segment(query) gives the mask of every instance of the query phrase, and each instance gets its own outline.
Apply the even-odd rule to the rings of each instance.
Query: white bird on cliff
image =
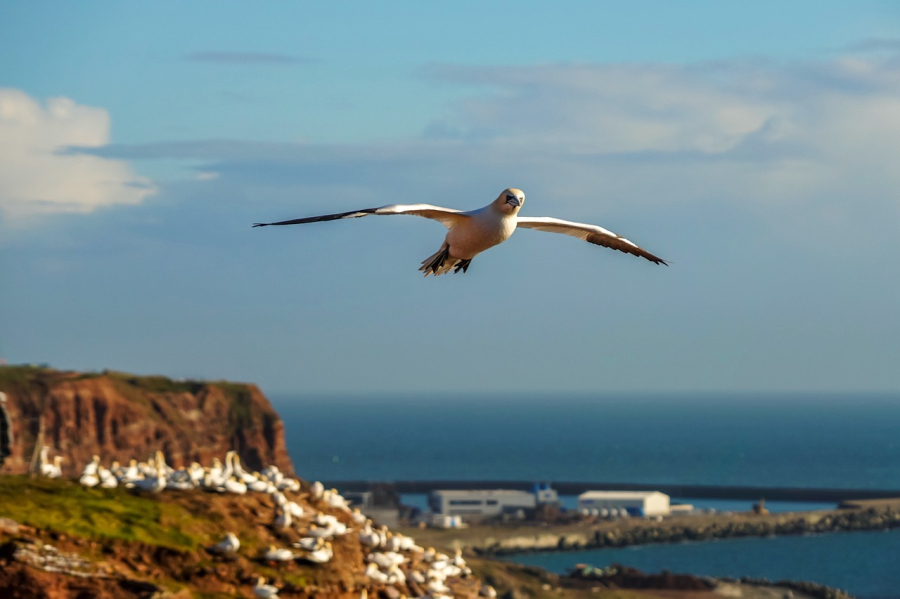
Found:
[[[253,589],[253,595],[259,599],[269,599],[278,595],[279,589],[272,585],[265,584],[266,579],[262,577],[258,577],[257,581]]]
[[[52,463],[48,461],[49,446],[43,446],[40,455],[40,472],[42,476],[49,478],[58,478],[62,475],[61,466],[62,456],[57,455],[53,459]]]
[[[213,458],[212,466],[204,474],[209,476],[210,485],[221,486],[230,475],[230,472],[226,477],[221,461],[217,458]],[[227,461],[227,454],[226,459]]]
[[[290,549],[282,548],[278,548],[274,545],[269,545],[268,550],[264,553],[263,558],[268,561],[289,561],[295,558],[295,554]]]
[[[384,570],[392,566],[398,566],[408,561],[408,559],[401,555],[395,552],[374,552],[376,553],[371,553],[366,557],[367,561],[374,563]]]
[[[208,551],[216,554],[229,555],[237,552],[240,547],[240,542],[238,538],[234,533],[228,532],[218,543],[208,548]]]
[[[247,485],[241,481],[239,481],[235,476],[231,476],[228,480],[224,481],[224,487],[226,491],[237,494],[241,495],[246,494],[247,490]]]
[[[365,527],[359,534],[359,541],[365,546],[372,548],[378,547],[383,543],[379,532],[372,530],[370,523],[366,523]]]
[[[293,544],[293,546],[304,550],[305,551],[310,552],[323,547],[325,542],[323,538],[319,537],[305,537],[300,539],[300,541]]]
[[[449,230],[439,251],[424,260],[419,270],[436,276],[450,272],[466,272],[472,259],[482,252],[507,240],[518,227],[569,235],[594,244],[642,257],[656,264],[667,264],[663,260],[644,250],[630,241],[598,226],[561,220],[549,217],[519,217],[518,213],[526,198],[520,189],[507,188],[490,204],[477,210],[463,211],[425,204],[393,205],[270,223],[254,223],[254,227],[301,224],[377,215],[415,215],[438,221]]]
[[[117,476],[120,484],[126,484],[140,479],[141,475],[137,463],[136,459],[131,459],[128,467],[123,469]]]
[[[389,584],[405,584],[407,579],[406,575],[398,566],[393,566],[387,570]]]
[[[134,481],[130,483],[132,487],[143,491],[157,493],[166,488],[167,483],[165,478],[162,474],[158,472],[155,477],[140,479]]]
[[[164,453],[160,450],[155,451],[156,457],[157,470],[167,477],[171,477],[175,472],[173,468],[169,467],[166,462]]]
[[[154,454],[150,454],[146,462],[138,462],[138,468],[139,472],[144,476],[144,478],[156,477],[158,473],[156,466],[156,460]]]
[[[277,505],[285,510],[295,518],[301,518],[304,514],[303,508],[295,502],[287,499],[283,493],[277,491],[272,494]]]
[[[190,466],[188,471],[191,482],[196,486],[199,486],[203,480],[205,472],[201,465],[197,462],[193,462]]]
[[[350,510],[344,498],[338,493],[337,489],[334,488],[329,491],[325,491],[323,494],[323,498],[330,507],[341,509],[349,512]]]
[[[286,530],[290,528],[292,524],[291,512],[279,505],[277,514],[272,526],[277,530]]]
[[[188,480],[177,480],[173,481],[171,480],[167,482],[167,488],[178,490],[192,490],[196,487],[193,483]]]
[[[332,559],[333,555],[332,543],[326,542],[323,547],[310,552],[306,555],[306,559],[312,563],[321,564],[326,563]]]
[[[389,578],[388,575],[380,571],[378,567],[375,563],[369,563],[365,571],[365,575],[373,581],[379,583],[386,584]]]
[[[239,455],[235,452],[230,452],[232,455],[232,463],[235,477],[246,484],[255,481],[256,477],[245,471],[242,467]]]
[[[450,588],[445,585],[443,581],[437,578],[431,578],[431,579],[427,586],[429,590],[433,593],[446,593],[450,592]]]
[[[418,584],[425,584],[426,580],[425,576],[418,570],[411,570],[409,574],[409,578]]]
[[[95,475],[82,475],[79,480],[80,484],[89,488],[97,486],[100,482],[98,477]]]
[[[310,488],[310,497],[315,500],[319,499],[323,496],[324,492],[324,488],[323,484],[319,481],[315,481]]]
[[[296,479],[287,478],[282,476],[279,482],[276,483],[277,489],[281,491],[286,491],[299,492],[301,488],[300,482]]]
[[[102,467],[98,468],[98,478],[100,482],[100,486],[103,488],[116,488],[118,485],[118,480],[110,470]]]
[[[274,484],[278,484],[282,479],[283,475],[280,471],[277,466],[273,465],[269,465],[260,472],[260,475],[264,476]]]
[[[82,476],[93,476],[97,474],[99,467],[100,459],[98,455],[93,455],[92,461],[85,466],[82,473]]]
[[[424,549],[417,545],[414,538],[399,534],[395,534],[394,536],[399,539],[400,545],[400,550],[405,551],[417,553],[423,553]]]
[[[276,491],[276,489],[263,474],[259,479],[254,478],[249,482],[247,482],[248,489],[255,492],[271,493]]]
[[[92,461],[86,465],[79,480],[80,484],[84,486],[91,487],[97,486],[100,482],[100,479],[98,475],[100,457],[94,454]]]
[[[315,518],[315,523],[319,526],[341,531],[336,534],[341,534],[346,530],[346,526],[341,523],[335,516],[318,512]]]
[[[466,562],[462,555],[462,550],[458,548],[455,550],[455,554],[451,561],[451,564],[460,568],[466,568]]]
[[[319,527],[315,524],[311,524],[308,529],[306,533],[309,537],[314,537],[318,538],[329,539],[333,537],[333,532],[330,528],[326,527]]]

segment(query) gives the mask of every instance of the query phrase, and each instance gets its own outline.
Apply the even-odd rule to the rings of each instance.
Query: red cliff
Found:
[[[21,366],[1,366],[0,371],[0,391],[7,393],[6,409],[12,434],[11,452],[2,467],[3,473],[23,473],[27,471],[42,425],[44,444],[50,446],[50,456],[63,455],[63,474],[76,476],[95,453],[107,464],[113,460],[146,459],[150,453],[160,449],[171,466],[176,467],[196,461],[208,466],[214,456],[222,458],[228,450],[236,450],[247,467],[257,470],[274,463],[285,473],[295,474],[285,446],[283,422],[256,385],[226,382],[178,381],[156,376],[137,376],[114,372],[87,374]]]

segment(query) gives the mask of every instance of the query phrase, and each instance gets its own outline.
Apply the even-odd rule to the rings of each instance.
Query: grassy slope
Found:
[[[119,489],[89,489],[72,481],[52,480],[19,476],[5,476],[0,479],[0,515],[30,526],[83,537],[101,537],[134,541],[178,549],[195,549],[207,541],[212,526],[204,526],[202,520],[177,503],[163,502]]]

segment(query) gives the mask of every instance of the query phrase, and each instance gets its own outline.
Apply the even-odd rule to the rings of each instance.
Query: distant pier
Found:
[[[366,491],[376,488],[388,488],[402,494],[426,494],[438,489],[476,490],[481,489],[510,489],[531,491],[536,482],[548,483],[561,495],[578,495],[589,490],[659,491],[675,498],[755,500],[762,498],[777,501],[816,502],[839,502],[849,500],[900,498],[900,490],[799,488],[783,487],[691,485],[669,484],[646,484],[607,482],[514,481],[504,480],[430,480],[426,481],[329,481],[325,483],[326,487],[338,489],[343,492],[356,491]]]

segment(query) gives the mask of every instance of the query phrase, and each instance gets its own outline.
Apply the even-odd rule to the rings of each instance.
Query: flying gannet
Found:
[[[549,217],[519,217],[518,213],[524,202],[524,193],[519,189],[507,188],[490,204],[477,210],[463,211],[425,204],[399,205],[390,205],[347,212],[268,223],[255,223],[252,227],[301,224],[375,215],[394,215],[403,214],[419,216],[438,221],[449,229],[444,242],[438,251],[424,260],[419,270],[436,276],[450,272],[466,272],[473,258],[480,253],[507,240],[518,227],[569,235],[594,244],[642,257],[654,263],[668,265],[665,261],[646,251],[630,241],[598,226],[567,221]]]

